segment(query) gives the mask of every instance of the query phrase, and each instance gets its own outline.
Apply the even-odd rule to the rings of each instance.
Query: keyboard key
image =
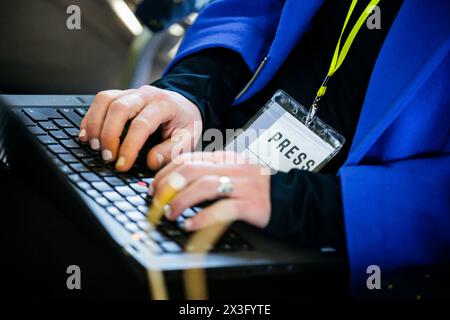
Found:
[[[70,154],[58,154],[58,157],[62,162],[67,163],[77,163],[78,161],[75,157]]]
[[[109,213],[114,216],[120,215],[122,213],[115,207],[109,206],[111,207],[107,207],[106,209],[108,212]]]
[[[75,125],[78,129],[81,123],[82,117],[75,112],[74,109],[73,109],[63,108],[65,109],[60,109],[58,110],[64,117],[65,118]]]
[[[65,134],[69,135],[71,137],[78,137],[79,133],[79,129],[75,128],[67,128],[63,130],[67,133]]]
[[[89,183],[85,182],[78,182],[76,185],[81,189],[85,191],[87,191],[91,190],[91,187]]]
[[[176,222],[178,225],[178,226],[182,227],[184,222],[187,219],[181,215],[176,218]]]
[[[106,206],[110,205],[110,203],[106,198],[100,197],[99,198],[95,198],[95,201],[102,206]]]
[[[109,200],[113,202],[119,201],[123,201],[123,199],[117,192],[113,191],[106,191],[108,192],[103,192],[103,196]]]
[[[143,172],[137,172],[136,175],[138,177],[141,179],[145,178],[145,177],[149,175]]]
[[[53,130],[49,131],[49,134],[54,138],[58,140],[64,139],[68,139],[69,138],[63,131],[59,130]]]
[[[94,158],[89,158],[85,159],[82,159],[82,161],[87,167],[92,168],[96,167],[100,167],[101,165],[100,161]]]
[[[106,168],[102,167],[96,167],[92,168],[93,173],[94,172],[98,175],[104,177],[110,177],[114,175],[114,173],[110,170]],[[96,163],[98,161],[94,159]]]
[[[127,202],[125,201],[119,201],[114,203],[115,206],[122,211],[134,211],[135,209],[134,207]]]
[[[129,220],[124,214],[120,214],[115,216],[116,220],[117,220],[122,223],[126,223],[130,221]]]
[[[81,159],[82,158],[91,158],[91,154],[86,151],[82,149],[71,149],[72,154],[76,157]]]
[[[137,209],[142,213],[146,214],[148,210],[148,206],[138,206]]]
[[[42,142],[40,143],[47,144],[55,144],[58,142],[51,137],[47,135],[40,135],[36,137]]]
[[[170,242],[168,241],[160,243],[161,246],[164,250],[165,251],[169,253],[178,253],[182,251],[180,246],[174,242],[170,241]]]
[[[148,187],[146,183],[144,182],[140,182],[136,183],[133,183],[129,186],[139,193],[146,193],[148,191]]]
[[[95,189],[101,192],[107,191],[111,191],[113,190],[109,185],[104,182],[96,182],[92,183],[92,185]]]
[[[164,230],[166,234],[167,234],[169,238],[175,238],[183,236],[184,234],[182,230],[176,227],[168,229],[166,229]]]
[[[83,179],[77,174],[72,174],[68,176],[71,181],[75,183],[82,182],[83,182]]]
[[[119,177],[124,181],[125,181],[126,184],[129,184],[137,182],[138,180],[137,178],[131,175],[120,175]]]
[[[153,182],[154,178],[145,178],[141,180],[143,181],[149,185],[149,184]]]
[[[195,214],[196,216],[196,212],[193,210],[189,208],[187,209],[182,212],[182,216],[186,218],[190,218],[194,216]]]
[[[72,163],[74,164],[70,164],[70,166],[75,172],[79,173],[83,172],[87,172],[89,171],[87,167],[80,163]],[[90,181],[89,179],[88,181]]]
[[[75,141],[71,139],[62,139],[64,140],[60,140],[60,143],[66,147],[66,148],[70,149],[79,148],[79,144]]]
[[[119,186],[114,189],[123,196],[131,196],[136,195],[135,191],[134,191],[130,188],[127,186]]]
[[[162,242],[168,240],[166,236],[165,236],[161,233],[159,231],[153,230],[155,231],[151,231],[149,234],[152,239],[157,242]]]
[[[84,117],[88,109],[89,108],[76,108],[75,110],[77,114],[78,114],[83,117]]]
[[[101,181],[101,178],[94,174],[95,173],[81,173],[82,178],[89,182],[97,182]]]
[[[136,222],[141,221],[146,221],[146,218],[141,212],[137,211],[128,211],[130,212],[126,212],[127,217]]]
[[[67,153],[67,150],[62,147],[63,146],[52,144],[48,145],[47,144],[47,148],[52,152],[56,154]]]
[[[147,203],[139,196],[130,196],[126,198],[129,202],[135,206],[144,205]]]
[[[29,126],[27,127],[31,132],[32,133],[35,135],[43,135],[47,133],[41,128],[37,126],[33,125],[34,126]]]
[[[93,189],[90,190],[89,191],[88,189],[87,194],[93,198],[98,198],[102,196],[101,193],[100,193],[97,191]]]
[[[50,118],[61,118],[61,116],[57,113],[56,109],[50,108],[27,108],[22,110],[32,119],[36,121],[40,121],[47,120]]]
[[[63,128],[73,128],[73,125],[66,120],[62,119],[58,119],[53,121],[58,127]]]
[[[66,174],[72,174],[73,172],[69,166],[65,165],[64,165],[60,167],[61,171],[62,171]]]
[[[140,196],[146,204],[150,201],[150,195],[149,197],[148,193],[141,193]]]
[[[125,223],[124,225],[126,229],[132,232],[136,232],[140,230],[139,229],[138,227],[135,223],[131,222],[127,222],[129,223]]]
[[[94,158],[101,159],[101,156],[99,151],[92,150],[88,145],[83,143],[84,144],[80,144],[80,147],[84,149],[89,155],[90,153],[91,158]]]
[[[116,177],[105,177],[105,181],[109,183],[110,185],[115,186],[123,186],[125,183],[120,179]]]
[[[138,221],[137,223],[140,229],[141,229],[146,232],[150,230],[151,228],[150,224],[145,220],[146,221]]]
[[[48,131],[49,130],[58,130],[58,128],[55,124],[50,121],[42,121],[37,123],[41,126],[40,127]]]
[[[144,241],[149,240],[148,236],[146,232],[138,231],[137,231],[132,234],[132,238],[137,241]]]
[[[159,254],[163,252],[161,248],[154,242],[150,240],[146,240],[144,243],[146,244],[151,251],[155,254]]]

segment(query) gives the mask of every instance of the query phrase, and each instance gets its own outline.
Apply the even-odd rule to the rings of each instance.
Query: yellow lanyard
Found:
[[[306,124],[309,125],[313,120],[317,111],[318,107],[318,103],[323,95],[325,95],[328,81],[339,68],[342,64],[347,55],[350,48],[353,42],[359,31],[369,15],[371,14],[374,8],[382,0],[371,0],[370,2],[353,27],[344,43],[341,50],[341,42],[343,34],[346,28],[358,0],[352,0],[352,2],[345,20],[337,45],[335,49],[329,70],[322,84],[317,93],[307,117]]]

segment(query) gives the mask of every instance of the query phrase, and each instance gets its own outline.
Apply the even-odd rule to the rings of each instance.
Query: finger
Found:
[[[184,221],[184,228],[188,231],[195,231],[219,223],[225,223],[234,221],[239,219],[239,211],[241,206],[243,202],[242,200],[228,199],[224,199],[217,202],[206,208],[198,213],[193,217]]]
[[[155,177],[152,183],[152,188],[155,196],[157,196],[161,190],[163,190],[168,183],[171,176],[175,172],[183,177],[186,181],[186,183],[190,183],[197,178],[208,175],[219,175],[217,168],[213,167],[211,163],[208,164],[204,162],[194,162],[190,163],[185,163],[175,168],[171,172],[166,171],[167,175],[160,176],[158,180]]]
[[[134,163],[138,155],[140,150],[145,143],[149,136],[155,132],[161,124],[166,122],[175,116],[175,109],[170,107],[166,101],[160,101],[156,104],[151,104],[146,106],[141,112],[132,122],[129,128],[126,136],[122,144],[120,147],[118,160],[116,164],[116,169],[120,171],[126,171],[130,169]]]
[[[203,162],[214,163],[214,159],[211,152],[192,152],[188,153],[184,153],[180,155],[175,158],[165,166],[155,175],[154,180],[155,185],[159,183],[163,177],[167,176],[177,168],[181,165],[196,162]]]
[[[128,89],[125,91],[119,90],[109,90],[100,92],[96,95],[87,113],[83,119],[80,125],[80,132],[79,136],[81,141],[86,142],[90,141],[92,149],[99,149],[100,143],[99,139],[101,130],[103,123],[105,117],[109,106],[114,100],[120,97],[129,93]]]
[[[175,220],[184,210],[205,201],[217,199],[219,197],[218,188],[220,185],[220,176],[209,175],[201,177],[190,184],[184,189],[177,194],[170,204],[170,210],[166,211],[166,217],[171,220]],[[246,185],[245,180],[237,178],[233,179],[233,190],[226,198],[234,198],[241,193],[243,193]]]
[[[161,177],[159,181],[153,180],[152,185],[156,194],[159,192],[157,191],[164,189],[164,186],[168,184],[169,177],[174,173],[176,173],[182,176],[186,179],[187,184],[189,184],[203,176],[210,175],[222,176],[235,177],[240,177],[245,175],[245,167],[243,166],[223,164],[216,164],[205,162],[192,162],[183,164],[175,168],[172,172],[168,172],[167,176]]]
[[[128,120],[136,116],[145,106],[150,99],[150,93],[147,91],[136,91],[136,92],[121,97],[112,102],[107,112],[101,131],[101,135],[102,157],[104,161],[110,162],[115,160],[117,156],[120,144],[120,138]]]
[[[89,137],[87,131],[89,119],[99,113],[104,116],[106,114],[106,110],[110,102],[114,100],[116,97],[120,95],[122,91],[118,90],[108,90],[106,91],[102,91],[98,93],[95,97],[88,110],[86,114],[83,118],[81,122],[80,127],[79,139],[83,142],[88,142]]]
[[[247,164],[249,163],[248,159],[234,152],[226,151],[218,151],[214,152],[189,152],[181,154],[176,157],[158,172],[155,177],[155,185],[160,181],[162,177],[166,176],[176,168],[183,164],[194,162],[202,162],[200,161],[211,163],[232,165],[237,164]]]
[[[155,146],[151,149],[147,155],[147,163],[149,167],[153,170],[158,170],[163,166],[182,153],[191,151],[195,146],[193,146],[196,140],[193,133],[193,130],[187,129],[181,128],[183,129],[175,129],[170,138]]]

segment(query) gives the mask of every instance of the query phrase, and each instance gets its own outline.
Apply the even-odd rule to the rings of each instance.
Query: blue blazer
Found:
[[[409,266],[432,264],[450,260],[450,105],[449,101],[450,47],[450,2],[443,0],[428,1],[420,0],[409,0],[404,2],[387,36],[373,70],[355,135],[348,158],[339,171],[341,181],[349,259],[352,273],[353,285],[364,287],[368,265],[379,265],[382,272]],[[308,28],[312,18],[322,4],[322,0],[255,0],[251,1],[233,0],[217,0],[203,11],[194,26],[187,32],[174,63],[193,52],[212,47],[225,47],[239,52],[254,73],[265,56],[267,61],[246,92],[234,103],[235,107],[261,90],[269,81]]]

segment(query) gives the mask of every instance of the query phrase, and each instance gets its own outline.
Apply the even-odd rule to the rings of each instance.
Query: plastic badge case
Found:
[[[281,90],[278,90],[268,103],[238,132],[230,139],[224,150],[234,151],[254,159],[259,163],[264,164],[274,170],[287,172],[291,169],[299,169],[317,172],[337,154],[345,143],[345,138],[316,116],[310,126],[306,126],[306,117],[308,113],[307,109]],[[302,150],[310,150],[308,155],[313,154],[318,161],[312,166],[298,165],[298,160],[296,165],[280,165],[279,161],[274,165],[263,156],[252,150],[252,146],[259,143],[260,140],[267,144],[266,133],[272,130],[276,127],[281,128],[286,135],[292,137],[297,146],[293,149],[298,152]],[[291,154],[295,157],[294,152]]]

